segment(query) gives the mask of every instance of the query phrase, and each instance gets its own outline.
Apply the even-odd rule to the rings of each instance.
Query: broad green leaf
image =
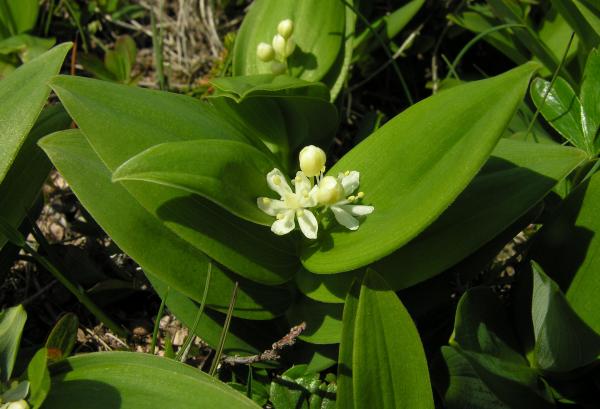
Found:
[[[328,101],[319,98],[298,96],[276,97],[266,96],[249,97],[238,103],[228,97],[219,97],[211,98],[211,102],[223,117],[228,118],[230,124],[234,126],[241,132],[255,134],[278,158],[282,166],[281,170],[288,173],[296,169],[298,161],[297,155],[300,149],[310,144],[324,147],[331,146],[338,124],[338,117],[337,110],[333,104]]]
[[[71,43],[65,43],[54,48],[43,55],[20,67],[0,82],[0,181],[4,179],[15,159],[29,132],[33,126],[45,103],[50,91],[47,83],[51,77],[57,74],[70,47]]]
[[[306,330],[298,337],[303,341],[315,344],[332,344],[339,343],[342,329],[342,318],[343,306],[339,304],[333,304],[321,303],[305,297],[298,297],[286,314],[290,326],[297,325],[302,322],[306,322]]]
[[[417,329],[410,316],[397,296],[380,276],[372,270],[368,270],[362,282],[355,320],[352,359],[352,369],[354,404],[356,408],[422,408],[434,408],[433,399],[426,358]]]
[[[44,53],[54,46],[56,42],[54,38],[49,38],[49,39],[37,37],[26,34],[18,34],[20,35],[13,36],[0,41],[0,54],[5,55],[15,53],[19,53],[19,56],[24,63],[28,62]]]
[[[558,287],[541,269],[537,264],[533,263],[533,275],[532,316],[535,339],[534,355],[538,368],[551,372],[568,372],[596,362],[600,359],[600,335],[590,328],[576,313]]]
[[[161,143],[203,139],[224,139],[250,143],[268,153],[268,149],[251,134],[244,134],[209,105],[185,96],[74,77],[57,77],[50,83],[101,160],[113,171],[128,159],[153,146]],[[135,199],[154,216],[162,220],[167,228],[188,243],[235,272],[251,280],[269,285],[280,284],[291,279],[297,267],[298,262],[292,240],[288,237],[278,237],[265,228],[235,217],[225,210],[205,199],[173,188],[140,182],[130,181],[121,183]]]
[[[197,369],[176,361],[147,354],[124,352],[109,352],[107,353],[93,353],[72,357],[51,367],[52,387],[43,407],[45,409],[81,409],[131,408],[142,409],[162,409],[167,405],[173,408],[203,408],[226,409],[259,408],[259,406],[246,397],[215,378]]]
[[[337,379],[338,386],[337,395],[338,408],[343,409],[354,409],[353,363],[355,331],[355,328],[361,285],[360,281],[355,280],[351,285],[346,297],[343,313],[343,323],[342,332],[339,350]]]
[[[196,301],[200,301],[202,297],[209,258],[167,228],[136,201],[121,185],[112,183],[110,171],[93,150],[79,130],[56,133],[45,138],[39,143],[53,163],[69,183],[81,202],[104,230],[108,233],[118,246],[150,273],[155,275],[168,285]],[[269,319],[282,313],[290,303],[290,295],[286,288],[260,286],[233,274],[213,263],[213,272],[207,305],[222,311],[227,309],[231,292],[235,281],[241,282],[234,315],[255,319]]]
[[[49,173],[51,166],[44,153],[36,144],[41,137],[56,131],[68,128],[72,121],[60,105],[48,106],[43,110],[33,128],[25,139],[10,169],[4,179],[0,184],[0,215],[11,227],[16,228],[20,225],[29,209],[39,195],[41,188]],[[6,244],[6,238],[0,234],[0,249]]]
[[[598,26],[594,29],[581,13],[574,1],[570,0],[552,0],[552,4],[564,18],[575,32],[579,38],[579,39],[588,51],[596,47],[600,44],[600,32]]]
[[[502,139],[496,147],[487,163],[469,185],[449,208],[427,229],[409,243],[390,255],[376,262],[374,266],[384,277],[394,289],[405,288],[423,281],[447,269],[474,252],[499,234],[532,208],[537,203],[561,180],[586,159],[586,153],[580,150],[556,145],[529,143]]]
[[[328,101],[329,99],[329,90],[324,84],[316,82],[311,82],[285,75],[261,74],[235,77],[222,77],[211,80],[211,84],[216,88],[215,97],[227,96],[239,102],[251,96],[299,96],[319,98]]]
[[[597,152],[600,148],[600,138],[598,138],[600,129],[600,51],[595,49],[590,52],[587,59],[582,82],[580,96],[582,108],[582,114],[581,121],[584,135],[591,144],[595,144],[595,149]]]
[[[11,34],[16,35],[30,30],[34,28],[37,19],[39,7],[37,0],[0,0],[0,25],[3,25],[8,28]]]
[[[520,352],[520,345],[507,309],[502,305],[495,294],[489,288],[474,288],[465,293],[461,298],[457,307],[453,334],[450,341],[452,348],[442,347],[442,353],[450,379],[437,379],[436,383],[450,408],[487,408],[550,407],[552,399],[545,386]],[[437,378],[443,377],[441,367]],[[466,389],[473,392],[465,394]]]
[[[274,332],[272,328],[261,326],[266,321],[254,321],[233,317],[225,340],[224,353],[229,354],[256,354],[263,351],[266,345],[273,342]],[[199,303],[167,285],[156,276],[146,271],[147,277],[155,290],[162,299],[166,298],[166,304],[169,310],[189,329],[193,328],[200,307]],[[217,347],[222,332],[225,315],[209,309],[205,309],[196,328],[195,334],[213,348]]]
[[[541,22],[541,25],[538,30],[538,34],[540,38],[548,47],[552,52],[556,58],[560,60],[564,54],[570,39],[571,34],[573,30],[568,24],[560,13],[557,12],[556,8],[552,7],[544,16]],[[577,53],[579,42],[579,38],[575,36],[567,53],[566,62],[570,61]]]
[[[514,409],[526,407],[544,409],[554,408],[553,400],[545,384],[531,368],[485,354],[462,350],[458,348],[443,346],[441,350],[444,362],[446,368],[437,368],[441,372],[447,372],[448,379],[438,380],[436,385],[449,409],[461,409],[465,408],[480,409]]]
[[[257,207],[257,197],[271,197],[275,195],[266,185],[266,175],[278,165],[268,156],[246,143],[223,140],[194,140],[196,141],[174,142],[157,145],[148,149],[128,160],[113,173],[113,181],[135,180],[173,187],[205,197],[238,216],[255,223],[270,225],[274,220]]]
[[[600,220],[598,216],[600,209],[600,174],[597,173],[586,182],[575,189],[563,203],[557,214],[550,222],[546,223],[536,238],[532,251],[532,256],[549,276],[559,284],[572,308],[595,332],[600,333],[600,299],[598,295],[600,291],[600,257],[598,257],[600,249]]]
[[[303,269],[295,275],[295,282],[299,290],[308,297],[316,301],[324,303],[343,303],[354,279],[363,273],[361,270],[354,271],[336,274],[315,274]]]
[[[541,78],[537,78],[532,82],[531,91],[531,96],[536,106],[544,117],[561,135],[575,146],[586,151],[591,153],[590,149],[591,147],[583,132],[581,124],[581,107],[579,99],[566,81],[560,77],[557,77],[552,89],[548,92],[550,82]],[[545,102],[542,98],[548,93]]]
[[[271,63],[263,62],[258,59],[256,52],[258,44],[262,42],[271,43],[274,36],[277,32],[277,26],[280,21],[286,19],[291,19],[294,24],[294,31],[292,37],[296,43],[296,50],[288,59],[289,75],[309,81],[320,81],[330,70],[336,61],[340,50],[344,47],[345,23],[346,25],[345,8],[343,2],[336,0],[307,0],[300,2],[293,0],[255,0],[245,17],[236,38],[233,54],[233,76],[271,73]]]
[[[29,393],[30,384],[29,381],[25,380],[12,385],[12,387],[1,395],[0,396],[1,402],[12,402],[22,400],[26,398]],[[2,409],[5,409],[3,404]]]
[[[75,345],[79,323],[79,321],[76,315],[72,313],[67,313],[55,324],[47,339],[45,344],[48,354],[48,361],[52,363],[64,359],[70,355]]]
[[[40,348],[34,355],[27,368],[27,379],[30,384],[30,394],[28,400],[33,409],[39,408],[44,401],[50,389],[50,375],[48,369],[48,352],[46,348]]]
[[[18,351],[22,333],[27,317],[25,310],[19,305],[0,312],[0,381],[5,382],[10,379]]]
[[[536,64],[527,64],[496,77],[455,87],[419,102],[393,119],[345,155],[328,173],[334,175],[347,170],[360,171],[360,190],[365,192],[364,204],[374,205],[375,211],[363,220],[358,231],[350,231],[341,228],[320,233],[322,239],[311,245],[305,245],[301,255],[304,266],[311,271],[321,273],[335,273],[359,268],[389,254],[409,241],[435,220],[468,184],[487,159],[522,99]]]

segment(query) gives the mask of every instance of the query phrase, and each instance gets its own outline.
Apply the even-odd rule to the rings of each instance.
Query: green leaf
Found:
[[[44,405],[44,409],[73,409],[77,408],[98,409],[112,408],[161,409],[167,405],[174,408],[210,407],[216,409],[226,409],[259,408],[259,406],[243,395],[202,371],[173,360],[139,353],[120,352],[92,353],[69,358],[51,367],[52,387]]]
[[[584,135],[581,124],[581,107],[579,99],[566,81],[560,77],[557,77],[555,82],[544,102],[543,97],[548,91],[550,82],[541,78],[537,78],[532,82],[531,91],[531,96],[536,106],[544,117],[561,135],[575,146],[590,153],[591,144]]]
[[[360,270],[331,275],[315,274],[303,269],[295,275],[295,282],[301,292],[311,299],[324,303],[343,303],[354,279],[364,272]]]
[[[202,298],[206,273],[208,269],[209,258],[167,228],[136,201],[123,186],[111,182],[111,172],[96,154],[79,130],[60,132],[49,136],[40,141],[40,145],[68,182],[80,201],[104,230],[108,233],[118,246],[150,273],[155,275],[168,285],[199,302]],[[227,310],[230,295],[235,281],[241,282],[234,315],[255,319],[269,319],[282,313],[291,302],[289,292],[286,288],[260,286],[229,272],[217,264],[213,264],[213,272],[207,303],[209,307],[223,311]],[[147,251],[150,242],[153,251]]]
[[[410,316],[394,292],[390,290],[386,282],[372,270],[368,270],[362,282],[356,313],[353,339],[352,368],[354,408],[434,408],[433,400],[426,358],[418,332]]]
[[[9,28],[10,33],[14,35],[28,31],[34,28],[37,19],[39,7],[37,0],[0,0],[0,25],[3,25]]]
[[[502,139],[496,147],[486,165],[450,207],[430,226],[412,241],[387,257],[374,263],[374,267],[390,284],[396,290],[408,287],[430,278],[454,265],[483,246],[526,213],[550,192],[553,187],[586,159],[586,153],[580,150],[556,145],[543,145]]]
[[[30,394],[28,400],[33,409],[39,408],[41,406],[49,392],[51,383],[50,376],[47,365],[48,361],[47,348],[40,348],[35,354],[29,363],[27,370],[27,379],[30,383]]]
[[[271,382],[270,393],[270,399],[275,409],[333,409],[336,407],[335,402],[335,394],[336,388],[334,383],[328,385],[320,380],[318,373],[307,373],[307,368],[304,364],[290,368],[279,377],[277,377]]]
[[[18,351],[22,333],[27,316],[25,311],[21,305],[0,311],[0,381],[5,382],[10,379]]]
[[[600,129],[600,51],[595,49],[590,52],[587,60],[581,85],[581,89],[580,96],[582,108],[582,121],[583,132],[586,136],[586,140],[595,145],[596,153],[600,148],[600,138],[598,138]]]
[[[338,387],[337,401],[339,409],[354,409],[353,365],[355,329],[361,285],[360,280],[355,280],[351,285],[350,289],[347,294],[343,311],[343,323],[341,339],[339,351],[337,379]]]
[[[531,368],[485,354],[473,352],[451,347],[443,346],[441,350],[445,366],[437,370],[447,372],[448,379],[437,382],[437,388],[441,393],[448,409],[461,409],[465,408],[482,409],[513,409],[527,407],[543,409],[549,409],[554,408],[553,400],[545,384]]]
[[[4,392],[0,397],[1,402],[10,402],[22,400],[26,398],[29,393],[29,389],[30,385],[29,381],[25,380],[12,385],[10,389]],[[5,409],[3,404],[2,409]]]
[[[4,179],[9,170],[26,138],[48,97],[50,90],[46,84],[52,76],[58,73],[66,54],[71,47],[71,43],[65,43],[54,48],[43,55],[20,67],[0,82],[0,131],[2,148],[0,152],[0,181]]]
[[[14,228],[18,228],[25,217],[26,213],[32,206],[39,194],[42,186],[48,175],[51,165],[44,153],[36,144],[40,138],[50,133],[70,127],[71,119],[60,105],[45,107],[33,128],[25,139],[10,169],[0,184],[0,214],[4,221]],[[7,239],[0,233],[0,249],[6,244]]]
[[[76,315],[72,313],[67,313],[55,324],[47,339],[45,344],[48,354],[48,359],[51,363],[59,361],[69,356],[74,348],[77,337],[77,330],[79,325],[79,321]]]
[[[328,101],[329,99],[329,90],[324,84],[316,82],[311,82],[292,77],[285,75],[262,74],[234,77],[224,77],[213,79],[210,83],[216,88],[214,97],[226,96],[232,98],[238,103],[249,97],[254,96],[299,96],[319,98]]]
[[[257,47],[260,42],[270,43],[277,32],[277,26],[280,21],[286,19],[291,19],[294,24],[294,31],[292,37],[296,44],[296,50],[288,59],[289,72],[291,76],[296,77],[309,81],[320,81],[328,72],[336,62],[339,52],[344,46],[344,39],[346,19],[345,7],[343,2],[334,0],[307,0],[300,2],[293,0],[258,0],[253,2],[249,11],[245,17],[236,38],[233,54],[233,76],[271,73],[270,63],[260,61],[256,54]]]
[[[571,307],[595,332],[600,333],[600,299],[598,295],[600,291],[600,260],[598,256],[600,249],[600,220],[598,216],[600,209],[600,174],[597,173],[586,182],[576,188],[563,203],[555,217],[545,225],[536,237],[532,250],[532,256],[549,276],[558,283],[564,292]]]
[[[600,336],[585,323],[570,306],[567,300],[558,287],[541,269],[536,263],[532,263],[533,273],[532,319],[535,338],[535,345],[534,354],[538,369],[551,372],[567,372],[584,367],[599,360],[600,356]]]
[[[273,197],[273,192],[266,186],[266,174],[278,165],[269,157],[246,143],[223,140],[195,140],[197,141],[174,142],[157,145],[146,150],[125,162],[113,174],[113,181],[135,180],[173,187],[205,197],[238,216],[250,221],[269,226],[273,219],[257,207],[257,197]]]
[[[312,272],[335,273],[359,268],[389,254],[409,241],[434,221],[468,184],[486,160],[515,112],[526,90],[531,75],[538,65],[528,64],[496,77],[455,87],[426,99],[411,107],[380,128],[342,158],[328,173],[334,175],[349,169],[361,172],[360,189],[366,193],[364,203],[375,206],[375,211],[362,222],[359,230],[353,232],[343,229],[320,232],[321,240],[304,247],[301,256],[304,266]]]
[[[55,39],[53,38],[46,39],[33,36],[26,34],[18,34],[20,35],[13,36],[0,41],[0,54],[5,55],[14,53],[18,53],[22,61],[26,63],[46,52],[55,45]]]
[[[185,96],[75,77],[57,77],[50,83],[95,151],[111,172],[128,159],[153,146],[161,143],[205,139],[217,139],[247,142],[268,153],[268,149],[251,134],[244,134],[209,105]],[[149,212],[163,221],[165,226],[183,240],[240,275],[257,282],[271,285],[280,284],[290,280],[297,269],[298,262],[293,242],[290,238],[277,236],[264,227],[239,219],[206,199],[169,187],[134,181],[121,183],[133,197]]]
[[[576,5],[574,1],[570,0],[552,0],[552,4],[560,13],[573,29],[581,41],[585,46],[587,50],[591,50],[600,44],[600,31],[595,30],[585,18]]]
[[[305,297],[298,297],[286,314],[289,324],[294,326],[306,321],[306,330],[298,337],[303,341],[315,344],[330,344],[339,343],[342,329],[342,318],[343,306],[339,304],[331,304],[321,303]]]

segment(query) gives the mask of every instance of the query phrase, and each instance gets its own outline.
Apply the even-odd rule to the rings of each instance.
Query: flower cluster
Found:
[[[277,27],[277,34],[273,37],[272,44],[262,42],[257,45],[257,57],[264,62],[271,62],[271,71],[277,75],[285,73],[287,70],[287,58],[292,55],[295,49],[295,42],[291,37],[293,33],[294,26],[292,20],[288,19],[280,21]]]
[[[355,217],[368,215],[374,211],[374,206],[358,204],[364,198],[364,192],[355,193],[359,186],[359,171],[346,171],[335,176],[324,176],[326,159],[324,151],[316,146],[311,145],[302,149],[299,156],[300,168],[292,182],[293,191],[282,172],[278,169],[274,169],[267,174],[267,185],[280,196],[279,200],[260,196],[257,200],[258,207],[270,216],[277,217],[271,228],[275,234],[284,235],[295,229],[297,221],[301,231],[308,239],[316,239],[318,231],[318,221],[314,211],[321,210],[316,214],[321,217],[330,209],[337,222],[351,230],[358,230],[360,221]]]

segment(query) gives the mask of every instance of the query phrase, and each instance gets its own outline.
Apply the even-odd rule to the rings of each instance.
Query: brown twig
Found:
[[[306,328],[306,323],[303,322],[298,325],[291,328],[288,334],[279,340],[272,344],[271,349],[266,350],[261,354],[244,357],[236,356],[223,356],[221,361],[224,363],[232,366],[237,365],[250,365],[258,362],[278,360],[280,357],[279,352],[286,347],[294,345],[297,339]]]

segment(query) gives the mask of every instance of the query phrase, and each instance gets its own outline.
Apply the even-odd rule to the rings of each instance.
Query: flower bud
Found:
[[[272,46],[274,50],[278,55],[283,56],[285,55],[286,47],[286,40],[282,35],[278,34],[273,37],[272,44]]]
[[[273,61],[271,64],[271,70],[273,74],[278,75],[283,74],[285,73],[287,69],[286,65],[278,61]]]
[[[277,30],[280,35],[285,39],[289,39],[293,32],[294,27],[291,19],[287,19],[280,21],[277,27]]]
[[[15,401],[10,403],[7,407],[7,409],[29,409],[30,407],[26,401],[24,400],[18,400],[20,401]]]
[[[343,188],[340,182],[334,177],[330,176],[326,176],[320,181],[316,194],[316,198],[319,203],[324,204],[330,205],[334,204],[338,202],[343,198],[344,192]]]
[[[300,167],[302,171],[307,177],[311,177],[319,175],[322,171],[325,165],[326,161],[326,157],[325,152],[321,149],[313,145],[310,145],[305,147],[300,151],[299,158]]]
[[[292,55],[295,49],[296,45],[295,41],[291,38],[287,40],[286,40],[284,57],[286,57],[286,58]]]
[[[275,54],[274,50],[272,46],[264,42],[262,42],[258,44],[257,49],[257,56],[260,60],[264,62],[268,62],[274,59],[275,55]]]

